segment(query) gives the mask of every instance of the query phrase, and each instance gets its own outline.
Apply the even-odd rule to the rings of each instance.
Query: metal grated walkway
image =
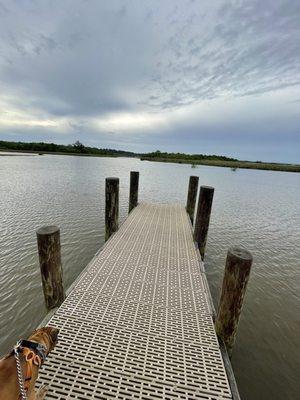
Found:
[[[39,383],[49,383],[48,399],[208,399],[232,399],[212,320],[206,279],[193,240],[191,227],[184,207],[179,205],[142,204],[133,210],[125,222],[80,276],[66,300],[51,319],[48,324],[60,328],[60,341],[40,372]]]

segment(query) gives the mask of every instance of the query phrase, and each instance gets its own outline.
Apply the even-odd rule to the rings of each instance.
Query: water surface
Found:
[[[5,352],[21,337],[31,332],[45,315],[35,236],[36,229],[45,224],[58,224],[61,229],[62,252],[65,286],[70,285],[104,242],[104,182],[106,176],[118,176],[120,180],[120,220],[124,220],[128,211],[129,170],[140,170],[140,200],[158,202],[180,202],[185,205],[189,175],[198,175],[201,184],[215,186],[215,192],[206,258],[206,268],[211,291],[217,306],[227,249],[234,244],[244,245],[254,255],[254,263],[245,301],[232,361],[242,398],[249,400],[277,400],[299,398],[300,389],[299,374],[300,322],[299,302],[300,280],[299,274],[300,208],[300,174],[282,172],[247,170],[232,171],[226,168],[202,166],[192,169],[189,165],[143,162],[136,159],[83,157],[44,155],[40,156],[0,157],[0,354]]]

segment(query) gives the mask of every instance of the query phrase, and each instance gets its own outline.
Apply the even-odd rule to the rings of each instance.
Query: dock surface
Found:
[[[188,216],[183,206],[140,203],[130,214],[122,226],[108,241],[80,276],[64,302],[47,324],[60,329],[59,342],[40,372],[39,383],[46,383],[50,386],[46,399],[149,399],[205,399],[212,400],[232,398],[231,392],[214,328],[209,293],[203,266],[195,246]]]

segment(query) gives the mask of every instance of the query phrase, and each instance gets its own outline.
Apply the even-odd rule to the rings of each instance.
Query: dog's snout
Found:
[[[57,342],[58,339],[59,329],[55,328],[51,328],[51,337],[53,341],[53,342]]]

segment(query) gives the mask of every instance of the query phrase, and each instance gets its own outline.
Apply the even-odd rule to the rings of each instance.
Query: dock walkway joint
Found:
[[[190,223],[184,207],[177,205],[167,205],[142,203],[132,211],[126,221],[110,239],[77,281],[68,297],[50,320],[49,325],[60,328],[60,341],[40,372],[39,383],[50,384],[47,399],[206,399],[212,400],[232,398],[223,362],[214,328],[207,284],[197,250],[194,244]]]

